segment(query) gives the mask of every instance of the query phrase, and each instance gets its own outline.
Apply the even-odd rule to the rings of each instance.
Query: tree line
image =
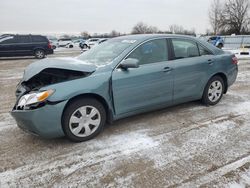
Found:
[[[99,34],[98,33],[90,34],[89,32],[85,31],[80,33],[81,37],[84,38],[91,38],[95,37],[100,38],[109,38],[126,35],[131,34],[180,34],[191,35],[196,36],[195,29],[193,29],[189,30],[179,25],[171,25],[168,30],[161,30],[159,29],[155,26],[151,26],[143,22],[138,22],[132,29],[130,33],[122,33],[115,30],[114,30],[109,33]]]
[[[212,0],[209,10],[208,16],[212,30],[207,29],[206,34],[209,35],[226,35],[237,34],[235,35],[244,34],[250,34],[250,27],[249,8],[250,0]],[[143,22],[138,22],[132,29],[130,33],[122,33],[114,30],[109,33],[99,34],[98,33],[92,34],[86,31],[81,32],[80,35],[81,37],[86,39],[95,37],[102,38],[108,38],[120,36],[130,34],[150,34],[154,33],[165,34],[178,34],[191,35],[195,36],[196,34],[195,29],[186,29],[182,26],[173,24],[169,26],[168,30],[161,30],[154,26],[148,25]],[[63,37],[68,37],[73,38],[73,36],[64,35]]]

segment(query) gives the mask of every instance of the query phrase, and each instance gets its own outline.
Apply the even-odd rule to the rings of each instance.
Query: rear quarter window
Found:
[[[199,44],[198,46],[199,48],[199,52],[201,56],[208,55],[213,55],[209,50]]]
[[[32,42],[46,42],[49,40],[45,37],[41,36],[32,36]]]

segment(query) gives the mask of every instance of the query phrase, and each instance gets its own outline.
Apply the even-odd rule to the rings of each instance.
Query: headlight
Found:
[[[49,89],[51,90],[43,91],[43,92],[27,94],[21,97],[19,101],[17,106],[20,107],[24,107],[28,105],[39,103],[44,101],[50,96],[54,93],[55,90]]]

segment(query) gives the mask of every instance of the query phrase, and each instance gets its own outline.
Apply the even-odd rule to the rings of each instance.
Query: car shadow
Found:
[[[117,120],[108,125],[109,127],[113,127],[122,126],[125,124],[130,123],[132,124],[136,122],[142,122],[146,119],[152,119],[156,117],[160,117],[163,115],[168,115],[178,111],[181,109],[188,109],[194,107],[203,106],[199,100],[198,101],[194,101],[180,104],[178,105],[167,107],[160,109],[142,113]],[[105,130],[104,131],[105,133]]]
[[[129,126],[131,130],[132,131],[131,127],[136,126],[141,123],[144,123],[146,118],[146,121],[152,121],[163,116],[167,116],[176,112],[176,113],[180,110],[186,110],[193,107],[197,107],[202,106],[201,102],[199,101],[192,101],[194,102],[190,102],[174,106],[161,109],[147,112],[132,116],[115,121],[111,124],[107,124],[101,134],[91,140],[79,143],[74,142],[70,141],[65,137],[49,139],[47,139],[37,136],[26,133],[20,130],[20,134],[23,134],[22,138],[24,143],[26,144],[33,143],[35,142],[39,149],[40,148],[55,148],[59,146],[67,147],[71,147],[75,145],[82,144],[82,145],[87,144],[90,142],[97,142],[101,141],[105,139],[114,133],[118,134],[117,133],[117,131],[126,131],[127,127]]]
[[[22,57],[0,57],[0,60],[19,60],[32,59],[37,59],[35,57],[29,56],[26,56]]]

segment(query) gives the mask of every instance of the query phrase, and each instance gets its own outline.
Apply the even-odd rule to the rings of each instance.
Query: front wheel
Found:
[[[62,120],[62,126],[65,134],[67,138],[71,140],[71,141],[78,142],[86,141],[91,139],[98,135],[102,130],[106,122],[106,114],[105,109],[102,104],[98,101],[94,99],[90,98],[85,98],[83,99],[79,99],[74,101],[68,105],[64,112]]]
[[[206,86],[203,94],[202,101],[205,105],[216,105],[221,99],[223,95],[225,88],[224,82],[222,78],[219,76],[215,76],[209,80]]]

